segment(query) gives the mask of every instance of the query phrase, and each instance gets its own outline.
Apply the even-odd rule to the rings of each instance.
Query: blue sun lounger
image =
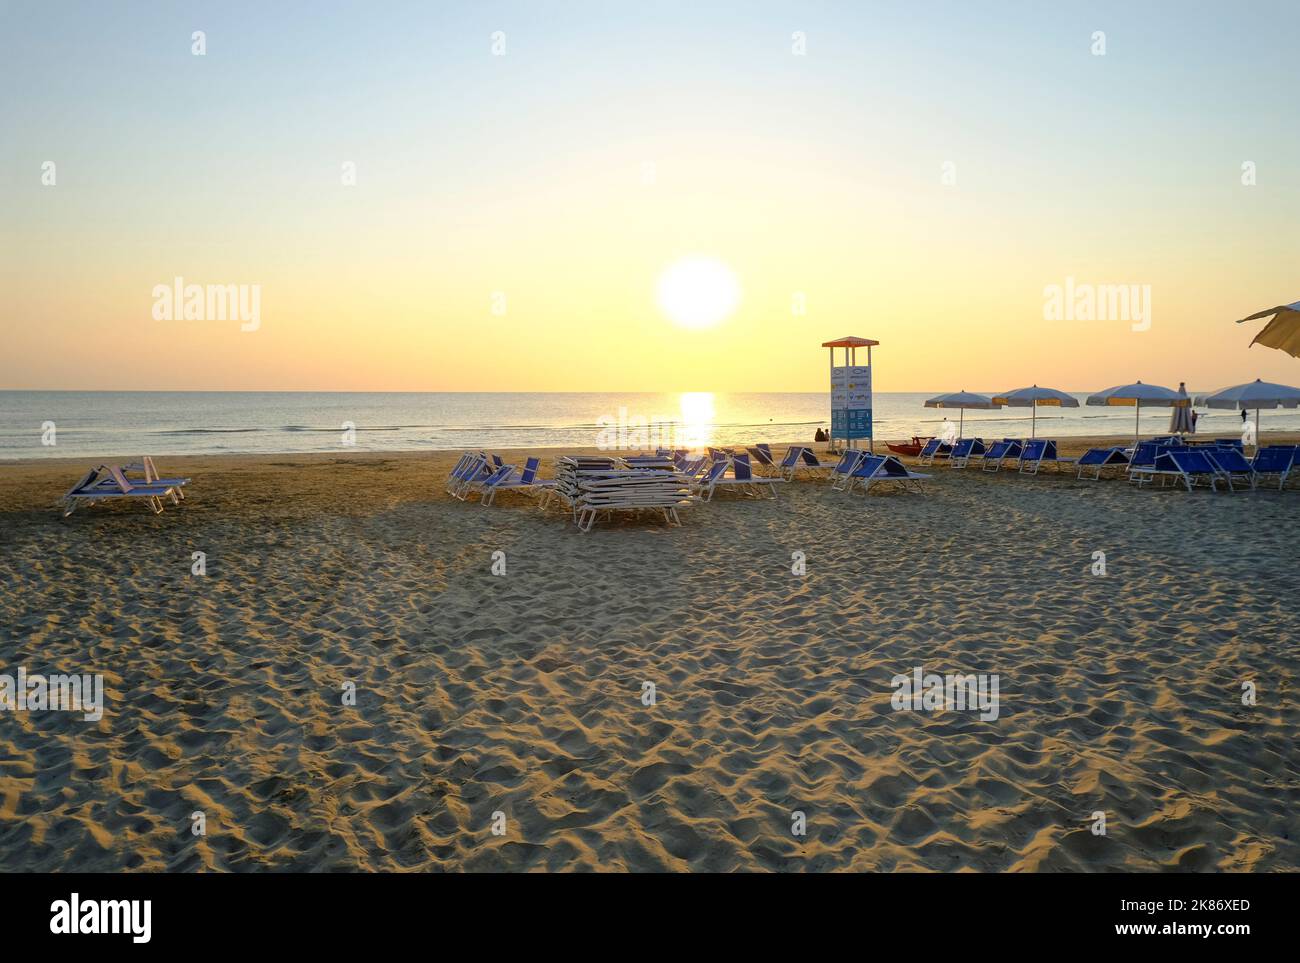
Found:
[[[768,444],[760,443],[747,449],[755,464],[778,474],[782,474]]]
[[[498,492],[507,491],[541,492],[555,484],[554,480],[543,480],[536,477],[540,464],[540,459],[536,457],[528,457],[522,472],[516,478],[513,473],[502,475],[500,469],[490,478],[481,483],[481,504],[490,505]]]
[[[1099,480],[1102,471],[1108,468],[1116,468],[1127,469],[1130,459],[1121,447],[1111,447],[1109,448],[1093,448],[1084,453],[1077,462],[1078,469],[1077,474],[1077,479],[1083,479],[1085,470],[1092,469],[1091,480]]]
[[[896,456],[872,455],[868,454],[860,458],[850,474],[845,490],[852,491],[854,485],[860,485],[865,494],[869,491],[872,484],[880,485],[887,483],[895,484],[906,490],[922,491],[920,482],[929,479],[931,475],[911,472]]]
[[[958,440],[951,449],[948,459],[951,467],[961,469],[966,468],[971,458],[985,455],[987,450],[982,440],[978,438]]]
[[[1221,476],[1227,483],[1230,491],[1235,491],[1234,480],[1239,480],[1248,486],[1251,491],[1255,490],[1257,481],[1253,466],[1244,456],[1241,450],[1234,447],[1219,447],[1205,450],[1205,453],[1219,471]]]
[[[470,484],[484,480],[493,474],[487,455],[482,452],[472,453],[464,453],[448,477],[447,493],[453,497],[463,500]]]
[[[802,446],[790,446],[781,460],[776,466],[778,473],[788,481],[793,480],[797,473],[801,471],[812,474],[829,470],[830,466],[821,463],[813,451],[809,448]]]
[[[100,465],[90,471],[66,493],[63,499],[63,517],[68,517],[82,504],[89,506],[101,501],[109,501],[121,499],[142,499],[154,514],[161,514],[163,510],[163,498],[170,498],[174,504],[180,504],[175,487],[168,485],[151,485],[130,482],[119,466]]]
[[[515,474],[515,466],[504,464],[491,470],[485,475],[477,475],[466,482],[459,491],[458,497],[465,501],[471,493],[477,491],[485,502],[489,499],[488,492],[507,482]]]
[[[1147,474],[1155,465],[1157,455],[1169,447],[1168,443],[1161,441],[1140,442],[1135,448],[1130,457],[1127,472],[1130,481],[1142,482],[1142,476]]]
[[[122,465],[121,470],[126,479],[134,485],[143,485],[147,487],[169,487],[174,488],[177,499],[182,501],[185,499],[184,486],[190,483],[191,479],[187,477],[172,477],[164,478],[160,476],[150,456],[145,455],[141,457],[140,461]],[[132,477],[132,472],[143,473],[143,479]]]
[[[1215,465],[1207,452],[1188,449],[1164,450],[1156,456],[1155,463],[1151,468],[1142,469],[1141,473],[1147,483],[1160,477],[1162,484],[1167,480],[1184,483],[1190,493],[1200,479],[1208,482],[1212,491],[1217,491],[1217,482],[1222,477],[1220,469]]]
[[[1252,462],[1252,468],[1258,481],[1264,476],[1275,476],[1278,480],[1278,491],[1282,490],[1295,460],[1297,452],[1295,446],[1271,446],[1257,450]]]
[[[710,501],[715,493],[720,490],[734,490],[742,494],[760,497],[766,492],[770,493],[769,497],[776,498],[774,484],[782,483],[786,480],[754,475],[746,455],[738,455],[731,459],[712,462],[707,473],[698,481],[697,488],[704,501]],[[730,467],[732,476],[725,474]]]
[[[927,466],[932,464],[936,458],[949,458],[954,447],[938,438],[931,438],[924,446],[918,456],[918,463]]]
[[[770,498],[776,498],[776,485],[783,484],[787,481],[783,478],[759,475],[754,472],[748,454],[737,454],[732,457],[731,462],[732,475],[737,485],[744,486],[747,491],[757,496],[761,496],[765,491],[770,493]]]
[[[850,448],[845,450],[832,470],[830,477],[832,487],[836,489],[847,489],[854,469],[866,453],[860,450]]]
[[[1022,443],[1015,439],[1004,439],[990,446],[982,459],[982,470],[990,472],[996,472],[1002,467],[1004,461],[1015,461],[1019,459],[1023,449]]]
[[[1074,465],[1074,458],[1060,458],[1055,440],[1035,439],[1026,442],[1020,456],[1018,464],[1018,471],[1023,474],[1037,474],[1040,470],[1044,463],[1059,465]]]

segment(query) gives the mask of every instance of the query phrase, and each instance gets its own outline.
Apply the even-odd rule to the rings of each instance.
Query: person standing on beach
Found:
[[[1190,420],[1191,428],[1190,433],[1195,434],[1197,422],[1199,416],[1197,411],[1193,408],[1190,413]]]

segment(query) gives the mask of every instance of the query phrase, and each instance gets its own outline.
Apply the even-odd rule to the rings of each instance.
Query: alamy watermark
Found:
[[[926,673],[923,667],[917,666],[909,673],[892,676],[891,685],[895,690],[891,698],[891,704],[895,711],[941,711],[945,710],[978,711],[981,720],[992,721],[998,718],[1000,710],[999,690],[1001,678],[996,674],[948,674]]]
[[[103,676],[99,674],[52,675],[28,674],[25,667],[19,667],[14,675],[0,673],[0,711],[37,712],[50,711],[81,712],[85,721],[99,721],[103,716]]]
[[[1044,303],[1043,312],[1044,320],[1053,321],[1065,320],[1070,321],[1132,321],[1131,328],[1134,332],[1150,330],[1151,324],[1151,286],[1134,284],[1101,284],[1079,283],[1071,276],[1066,278],[1065,285],[1051,284],[1043,288]]]
[[[152,315],[156,321],[186,320],[213,321],[240,320],[240,330],[246,332],[256,331],[260,327],[261,284],[187,284],[178,275],[171,285],[159,284],[152,289],[153,304]]]
[[[672,418],[655,416],[651,418],[629,415],[627,407],[620,407],[617,417],[602,415],[596,421],[598,429],[596,447],[601,450],[644,450],[657,448],[672,449],[697,449],[703,444],[700,426],[687,424]]]

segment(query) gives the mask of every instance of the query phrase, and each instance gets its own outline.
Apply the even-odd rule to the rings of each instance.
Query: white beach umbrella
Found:
[[[1080,407],[1077,398],[1063,391],[1034,385],[1029,387],[993,396],[992,400],[997,403],[1013,407],[1031,407],[1031,439],[1036,433],[1036,407],[1041,406],[1064,407]]]
[[[1088,406],[1135,406],[1135,445],[1139,435],[1140,413],[1142,407],[1173,407],[1190,404],[1191,399],[1168,388],[1156,385],[1148,385],[1139,381],[1132,384],[1116,386],[1090,396],[1085,400]]]
[[[1265,382],[1257,380],[1223,389],[1213,394],[1197,396],[1196,403],[1211,408],[1237,410],[1256,410],[1256,443],[1259,437],[1259,411],[1264,408],[1295,408],[1300,406],[1300,388]]]
[[[1190,404],[1173,407],[1169,429],[1169,433],[1183,435],[1193,431],[1191,416],[1191,408]],[[1179,383],[1178,393],[1179,397],[1187,397],[1184,381]]]
[[[1281,350],[1300,359],[1300,301],[1286,305],[1281,305],[1261,311],[1239,320],[1237,324],[1268,317],[1272,319],[1252,341],[1251,345],[1258,343]]]
[[[924,406],[930,408],[956,408],[961,411],[959,433],[959,437],[964,428],[964,410],[971,409],[986,410],[999,409],[1003,406],[989,397],[969,392],[963,391],[940,395],[925,401]]]

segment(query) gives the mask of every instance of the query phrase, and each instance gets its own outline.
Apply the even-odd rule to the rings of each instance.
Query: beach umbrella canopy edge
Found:
[[[1281,305],[1261,311],[1241,319],[1236,323],[1241,323],[1270,317],[1269,323],[1252,339],[1251,346],[1257,343],[1283,351],[1294,357],[1300,358],[1300,301],[1285,305]]]

